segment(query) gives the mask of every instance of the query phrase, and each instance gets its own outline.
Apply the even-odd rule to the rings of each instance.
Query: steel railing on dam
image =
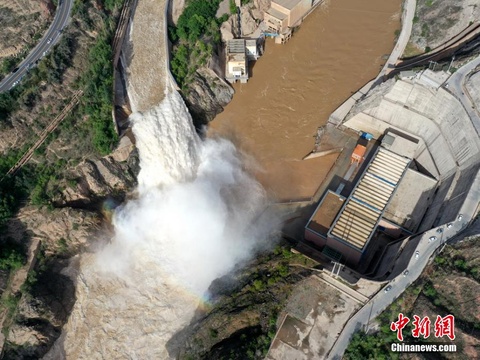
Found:
[[[181,90],[177,83],[171,71],[170,66],[170,60],[171,50],[170,52],[171,45],[168,36],[168,10],[172,4],[172,0],[165,0],[164,19],[164,32],[165,54],[165,68],[168,80],[169,85],[174,89],[178,91]]]
[[[114,68],[116,68],[120,55],[122,48],[122,46],[126,32],[130,19],[131,14],[136,2],[135,0],[125,0],[118,22],[117,27],[112,44],[112,48],[114,56],[113,57],[113,62]]]

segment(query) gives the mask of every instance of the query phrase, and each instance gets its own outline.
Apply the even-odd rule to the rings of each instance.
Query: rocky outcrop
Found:
[[[259,10],[262,14],[268,10],[270,6],[271,2],[271,0],[254,0],[254,4],[255,8]],[[263,20],[263,17],[262,18]]]
[[[234,33],[233,35],[234,30],[233,30],[235,27],[233,23],[234,20],[231,20],[223,22],[220,28],[221,36],[222,40],[226,42],[234,38]]]
[[[221,24],[220,30],[222,39],[225,42],[229,40],[234,38],[247,37],[251,36],[256,38],[260,34],[254,34],[263,19],[263,12],[253,4],[248,4],[240,7],[241,14],[240,19],[241,23],[238,24],[239,17],[235,14],[230,16],[227,21]]]
[[[261,255],[255,260],[251,260],[245,268],[240,269],[214,281],[210,287],[210,306],[198,308],[194,320],[171,338],[167,345],[170,355],[178,359],[245,359],[248,352],[257,353],[255,359],[264,358],[265,353],[275,332],[278,314],[295,285],[313,273],[304,266],[289,266],[297,263],[301,257],[291,254],[286,249],[281,255],[279,250],[275,253]]]
[[[39,359],[45,354],[60,335],[62,327],[67,320],[75,301],[75,288],[73,280],[63,272],[69,261],[65,259],[79,252],[85,251],[94,243],[95,235],[99,230],[99,218],[95,213],[77,209],[67,208],[49,210],[45,208],[31,207],[22,208],[17,217],[9,222],[6,235],[24,243],[30,241],[38,244],[41,240],[41,249],[34,254],[34,272],[30,271],[26,282],[20,286],[12,285],[11,289],[14,296],[20,300],[13,323],[11,324],[3,354],[5,359]]]
[[[138,153],[127,136],[121,139],[120,145],[111,155],[95,160],[85,160],[74,169],[69,176],[72,180],[66,183],[64,189],[54,201],[57,206],[66,206],[74,204],[72,203],[88,204],[110,195],[122,196],[131,190],[136,186],[137,182],[136,178],[139,171],[139,164]]]
[[[201,68],[196,72],[194,82],[190,85],[188,94],[185,95],[186,102],[193,119],[196,127],[198,128],[212,120],[219,113],[223,111],[223,107],[231,101],[234,92],[233,88],[229,85],[212,70],[208,68]]]
[[[247,37],[253,34],[257,28],[260,20],[261,14],[257,9],[247,6],[241,8],[241,22],[242,36]]]
[[[52,263],[46,269],[37,274],[38,278],[34,284],[29,285],[21,299],[17,310],[15,322],[11,327],[7,338],[8,342],[4,350],[4,359],[38,359],[43,357],[61,333],[61,328],[66,321],[75,301],[75,289],[72,279],[62,273],[67,261],[60,260]]]
[[[176,25],[178,19],[182,13],[185,6],[185,0],[171,0],[169,6],[169,13],[168,11],[169,18],[168,20],[170,24],[172,24]]]
[[[44,250],[48,253],[57,253],[66,251],[74,253],[88,246],[93,235],[99,229],[99,217],[94,213],[79,209],[68,208],[68,207],[50,210],[45,208],[32,207],[21,208],[17,217],[8,223],[8,230],[9,236],[17,240],[25,242],[28,238],[35,238],[41,240]]]

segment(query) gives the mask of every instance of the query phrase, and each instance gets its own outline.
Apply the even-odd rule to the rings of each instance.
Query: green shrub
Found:
[[[230,13],[232,14],[236,14],[237,10],[237,7],[235,3],[235,0],[230,0],[229,3]]]
[[[212,44],[219,44],[221,39],[219,30],[220,24],[228,18],[228,15],[217,19],[216,14],[220,0],[209,1],[197,0],[193,0],[187,5],[179,19],[176,27],[169,27],[168,31],[170,40],[175,44],[172,54],[171,67],[172,73],[180,87],[186,91],[188,85],[192,80],[194,74],[198,68],[206,63],[213,52],[213,48]]]
[[[26,257],[23,251],[17,246],[12,243],[7,243],[0,246],[0,269],[9,271],[16,270],[23,266],[26,260]]]
[[[265,287],[263,281],[259,279],[255,280],[254,280],[253,284],[254,288],[256,291],[260,291],[264,290]]]
[[[97,42],[90,51],[89,56],[89,68],[83,77],[81,82],[84,87],[84,95],[82,99],[82,108],[89,117],[85,125],[91,135],[92,144],[100,155],[106,155],[110,153],[118,140],[112,117],[113,101],[112,95],[113,79],[112,50],[110,44],[110,36],[105,33],[98,36]]]
[[[212,328],[209,329],[209,334],[212,339],[214,339],[218,337],[218,330],[213,328]]]

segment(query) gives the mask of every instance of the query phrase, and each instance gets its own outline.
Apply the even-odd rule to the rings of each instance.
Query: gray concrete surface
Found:
[[[444,87],[448,89],[461,103],[471,119],[477,133],[477,135],[480,135],[480,115],[476,106],[480,106],[480,104],[475,104],[465,85],[466,82],[471,73],[480,65],[480,55],[459,69],[445,82]]]
[[[413,21],[415,14],[416,4],[416,0],[405,0],[403,3],[402,28],[398,38],[396,44],[385,65],[377,77],[379,79],[389,72],[389,70],[393,68],[398,60],[403,54],[411,35]]]
[[[462,215],[461,219],[457,218],[452,224],[454,225],[449,229],[442,225],[444,231],[438,240],[433,242],[429,242],[429,237],[434,236],[438,237],[437,228],[432,229],[421,235],[416,250],[419,254],[417,259],[414,255],[409,262],[407,267],[410,273],[407,276],[399,275],[388,283],[393,287],[388,292],[380,291],[351,318],[347,323],[328,355],[328,359],[341,359],[343,354],[349,343],[351,338],[355,332],[366,326],[377,316],[382,312],[397,298],[402,294],[404,290],[418,278],[429,261],[430,257],[450,239],[454,239],[457,235],[463,231],[470,222],[476,215],[478,210],[480,198],[480,172],[478,172],[458,215]]]
[[[465,85],[466,90],[467,90],[466,94],[469,94],[472,105],[477,114],[480,114],[480,68],[475,68],[477,69],[473,70],[467,78]]]
[[[429,75],[410,80],[398,81],[392,86],[385,87],[383,94],[376,94],[381,100],[369,99],[371,106],[362,108],[343,125],[359,131],[367,131],[379,137],[389,128],[397,129],[421,138],[415,158],[421,162],[424,167],[440,181],[435,198],[423,222],[421,229],[424,233],[410,239],[403,248],[392,270],[392,274],[397,275],[388,283],[393,287],[388,292],[380,291],[361,309],[348,322],[328,355],[329,359],[340,359],[354,333],[365,326],[397,298],[421,273],[432,255],[449,239],[456,239],[478,213],[480,197],[480,142],[477,131],[478,114],[472,115],[471,97],[465,94],[465,79],[480,63],[480,57],[462,68],[446,82],[448,91],[439,87],[443,78]],[[440,224],[444,231],[440,237],[436,232],[437,228],[429,229],[434,224]],[[428,242],[429,238],[434,235],[439,239],[433,242]],[[445,227],[445,222],[452,222],[453,226],[449,229]],[[402,276],[405,269],[409,270],[409,276]],[[414,256],[417,250],[420,256]]]
[[[71,11],[73,4],[73,0],[59,0],[59,4],[53,21],[44,36],[26,58],[19,65],[17,71],[5,77],[1,83],[0,81],[0,92],[5,92],[17,85],[21,80],[21,79],[31,67],[35,66],[35,62],[51,50],[51,49],[58,41],[61,36],[61,32],[67,24],[69,20]]]
[[[359,107],[360,112],[355,115],[345,122],[345,126],[358,130],[367,131],[379,137],[387,128],[394,128],[415,136],[421,139],[420,145],[415,156],[416,161],[428,172],[439,180],[439,186],[418,231],[425,231],[433,226],[450,221],[455,217],[461,206],[474,176],[480,165],[480,141],[470,118],[459,100],[446,90],[432,86],[421,79],[410,81],[396,81],[394,85],[385,87],[384,92],[375,95],[380,101],[368,100],[372,108]]]

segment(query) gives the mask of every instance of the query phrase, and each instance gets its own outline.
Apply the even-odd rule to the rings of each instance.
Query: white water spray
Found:
[[[244,172],[234,147],[229,141],[208,139],[201,143],[191,124],[191,119],[179,94],[175,92],[167,95],[161,105],[147,114],[133,116],[134,129],[141,160],[138,198],[127,203],[116,211],[114,218],[115,234],[114,240],[93,258],[84,257],[81,262],[76,302],[65,331],[52,354],[59,354],[62,348],[66,357],[78,359],[107,358],[147,358],[165,359],[169,356],[164,346],[172,335],[190,321],[199,302],[213,280],[231,271],[240,261],[248,259],[259,246],[263,246],[274,222],[268,220],[263,211],[266,206],[264,191],[258,183]]]

